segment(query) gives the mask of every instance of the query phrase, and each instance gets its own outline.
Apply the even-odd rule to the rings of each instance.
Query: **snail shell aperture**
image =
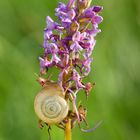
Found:
[[[65,99],[64,98],[63,92],[61,88],[58,84],[54,83],[50,83],[50,85],[46,86],[42,91],[38,93],[35,99],[34,104],[34,108],[36,113],[39,118],[40,119],[48,124],[54,124],[59,123],[67,116],[69,107]]]

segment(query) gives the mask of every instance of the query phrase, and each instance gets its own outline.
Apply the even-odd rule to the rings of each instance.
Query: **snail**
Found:
[[[67,116],[69,108],[68,104],[64,97],[64,93],[62,89],[59,85],[58,83],[51,82],[47,82],[43,87],[43,88],[36,96],[34,102],[34,106],[35,112],[39,119],[48,124],[49,125],[53,124],[57,124],[61,122]]]

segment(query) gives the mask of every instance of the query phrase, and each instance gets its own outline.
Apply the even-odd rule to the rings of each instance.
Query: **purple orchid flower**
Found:
[[[81,88],[85,88],[85,86],[81,83],[81,79],[82,79],[78,72],[74,69],[73,71],[73,75],[72,80],[76,82],[76,85],[77,89]]]
[[[56,25],[55,22],[50,18],[52,17],[47,16],[46,18],[47,28],[48,30],[52,30],[55,29]]]
[[[51,62],[55,62],[56,64],[61,61],[59,57],[54,53],[53,55],[52,53],[52,57]]]
[[[85,59],[82,63],[82,68],[81,69],[85,68],[84,76],[85,75],[86,77],[89,73],[91,68],[91,65],[90,67],[92,60],[93,62],[93,59],[89,57],[90,58]]]
[[[40,64],[40,70],[41,74],[45,72],[44,71],[45,68],[50,66],[51,64],[51,62],[46,59],[44,59],[40,57],[39,56]]]
[[[70,25],[70,22],[71,24],[74,18],[75,18],[76,14],[74,9],[68,9],[70,8],[66,5],[62,3],[59,3],[58,8],[55,9],[56,15],[56,17],[57,15],[60,21],[61,21],[63,26],[66,27]]]
[[[94,49],[96,42],[95,38],[96,34],[100,32],[102,30],[98,29],[98,25],[102,22],[103,18],[97,14],[100,13],[103,8],[100,6],[95,6],[89,7],[89,5],[88,0],[78,0],[78,3],[75,2],[75,0],[69,0],[68,4],[67,5],[63,3],[59,3],[57,8],[55,9],[56,15],[58,18],[59,22],[57,23],[49,16],[47,16],[46,21],[47,25],[45,30],[44,31],[44,42],[43,46],[45,51],[44,56],[44,58],[40,58],[40,61],[41,71],[47,67],[51,67],[54,65],[62,69],[59,77],[64,74],[62,74],[64,70],[68,67],[74,66],[79,67],[79,69],[81,64],[82,66],[81,70],[81,74],[85,67],[85,70],[84,75],[86,76],[89,74],[90,70],[90,65],[92,60],[91,55]],[[77,71],[74,67],[73,68],[73,74],[72,79],[75,81],[77,88],[84,88],[84,86],[81,81],[82,81],[82,77]],[[90,28],[86,27],[84,31],[82,30],[85,25],[80,23],[81,21],[83,22],[84,21],[88,23],[90,22],[92,24],[92,28]],[[49,62],[47,58],[49,54],[51,57]],[[83,55],[83,60],[79,60],[81,55]],[[71,64],[71,62],[74,62],[74,64]],[[70,60],[74,60],[72,61],[70,62]],[[61,79],[62,81],[62,78],[58,78]]]

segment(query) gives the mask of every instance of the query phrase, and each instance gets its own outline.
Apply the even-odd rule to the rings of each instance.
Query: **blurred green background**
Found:
[[[85,101],[85,96],[81,93],[78,97],[86,107],[88,105],[88,121],[91,128],[98,120],[103,120],[103,124],[93,133],[83,133],[76,127],[73,131],[73,140],[132,140],[140,140],[140,0],[108,0],[110,1],[102,0],[93,0],[93,4],[102,5],[104,6],[103,14],[104,20],[100,27],[103,31],[96,37],[97,41],[97,44],[94,51],[94,62],[92,65],[92,71],[89,77],[89,81],[95,81],[96,85],[94,89],[91,93],[88,101]],[[0,140],[47,140],[48,138],[47,128],[45,127],[42,131],[38,127],[38,121],[33,108],[34,97],[39,92],[41,88],[37,82],[34,73],[39,73],[39,67],[38,56],[43,53],[42,49],[39,47],[43,41],[43,30],[46,24],[45,22],[45,18],[48,14],[54,18],[54,8],[57,6],[58,0],[0,0]],[[63,140],[64,136],[63,131],[58,129],[54,125],[51,132],[52,140]]]

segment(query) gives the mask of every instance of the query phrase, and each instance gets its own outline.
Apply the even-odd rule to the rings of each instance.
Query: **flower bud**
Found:
[[[89,7],[91,3],[92,0],[77,0],[77,6],[79,10],[80,11],[81,11]]]

